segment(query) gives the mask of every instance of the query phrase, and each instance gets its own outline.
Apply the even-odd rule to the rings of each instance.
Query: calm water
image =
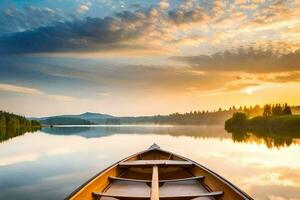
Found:
[[[300,200],[300,140],[296,139],[258,137],[250,134],[245,137],[228,133],[218,126],[190,126],[117,126],[105,127],[76,127],[46,128],[39,132],[29,133],[0,142],[0,199],[61,199],[96,173],[113,163],[129,155],[145,149],[155,142],[163,148],[190,158],[210,168],[229,180],[258,200]]]

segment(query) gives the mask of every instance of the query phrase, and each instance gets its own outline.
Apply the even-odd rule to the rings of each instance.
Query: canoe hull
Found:
[[[81,186],[66,198],[72,200],[92,200],[96,199],[94,194],[99,192],[104,196],[103,192],[112,193],[116,195],[123,195],[120,188],[124,187],[124,182],[118,183],[123,180],[117,180],[118,184],[112,184],[112,179],[109,177],[120,177],[119,179],[141,180],[146,182],[142,188],[138,182],[135,186],[131,181],[129,185],[132,186],[125,189],[126,193],[131,194],[135,194],[134,197],[150,199],[150,197],[144,195],[146,194],[150,194],[152,174],[152,166],[157,165],[157,161],[162,162],[159,167],[159,180],[185,179],[187,184],[178,184],[160,183],[160,199],[176,199],[174,195],[181,196],[190,194],[194,194],[195,186],[191,187],[187,187],[191,178],[196,177],[203,177],[203,179],[196,182],[201,184],[201,190],[206,192],[223,191],[222,195],[218,195],[207,199],[238,200],[253,200],[250,196],[216,173],[201,165],[187,158],[161,149],[157,146],[153,146],[148,149],[128,157],[112,165],[99,173]],[[124,198],[111,198],[114,199],[126,199],[125,195]],[[186,197],[185,199],[193,199],[190,197]],[[130,199],[140,199],[131,197]],[[183,196],[178,199],[184,199]],[[105,199],[103,196],[101,199]],[[164,167],[164,162],[166,163]],[[181,166],[180,164],[185,164]]]

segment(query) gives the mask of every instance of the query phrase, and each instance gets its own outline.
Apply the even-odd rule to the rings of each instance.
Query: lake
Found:
[[[300,200],[300,139],[261,137],[251,134],[241,137],[240,135],[227,133],[222,126],[149,126],[82,126],[46,128],[33,133],[28,133],[0,142],[0,199],[62,199],[84,182],[103,169],[123,158],[147,148],[155,142],[165,149],[189,158],[213,170],[236,185],[257,200]]]

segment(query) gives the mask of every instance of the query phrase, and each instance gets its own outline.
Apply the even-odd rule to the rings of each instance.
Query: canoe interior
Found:
[[[247,195],[221,177],[202,166],[190,160],[163,150],[159,148],[153,148],[129,157],[111,166],[94,177],[72,194],[66,199],[79,200],[94,200],[99,199],[103,200],[130,199],[154,199],[183,200],[187,199],[206,200],[217,199],[228,200],[253,199]],[[154,165],[157,166],[157,176],[153,178],[154,170]],[[157,189],[153,189],[155,181],[152,181],[156,178]],[[155,194],[158,198],[154,198]]]

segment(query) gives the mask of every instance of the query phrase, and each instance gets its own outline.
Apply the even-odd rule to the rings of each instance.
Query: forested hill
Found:
[[[26,133],[27,132],[33,132],[38,130],[42,128],[39,122],[34,120],[29,120],[22,116],[17,115],[10,113],[2,111],[0,111],[0,142],[4,141],[9,139]]]
[[[92,122],[87,120],[73,117],[66,117],[57,116],[53,117],[49,117],[42,120],[40,120],[40,123],[44,125],[89,125],[93,124]]]
[[[34,120],[29,120],[27,119],[23,116],[21,116],[14,114],[3,111],[0,111],[0,127],[12,127],[16,128],[25,127],[40,127],[40,123],[38,121]]]

